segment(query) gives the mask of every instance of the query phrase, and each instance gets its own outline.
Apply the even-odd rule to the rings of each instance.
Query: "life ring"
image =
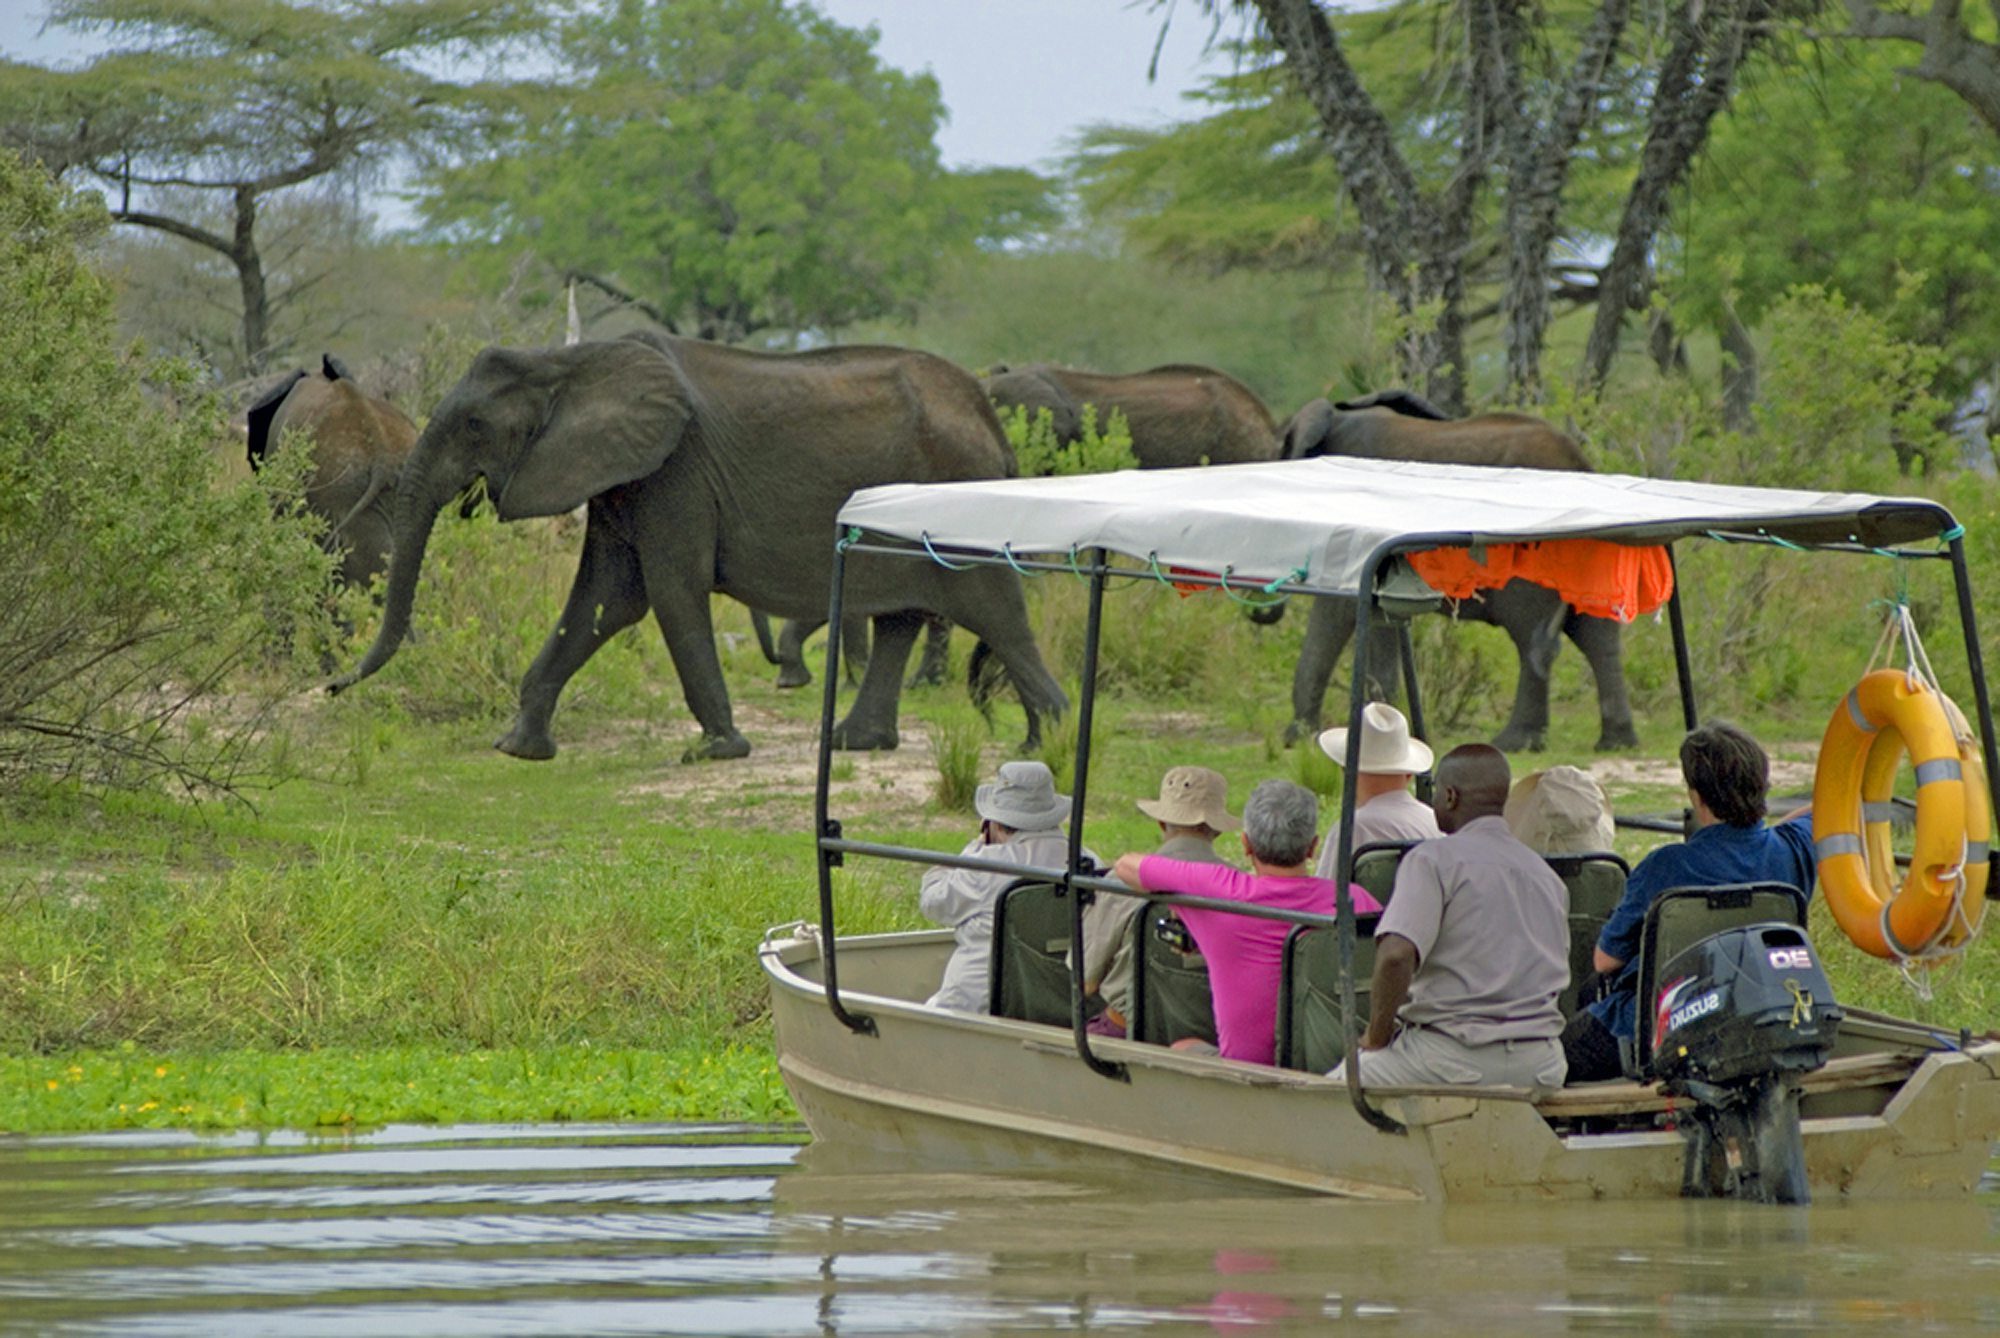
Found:
[[[1813,831],[1819,880],[1829,909],[1850,940],[1871,955],[1893,960],[1939,955],[1969,942],[1983,912],[1993,814],[1978,750],[1956,707],[1918,677],[1894,668],[1867,673],[1833,713],[1822,740],[1813,790]],[[1891,832],[1893,784],[1905,751],[1914,763],[1917,782],[1915,843],[1909,870],[1899,890],[1892,885],[1895,869]]]

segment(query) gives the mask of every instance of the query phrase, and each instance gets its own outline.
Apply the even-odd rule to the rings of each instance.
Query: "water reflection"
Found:
[[[1317,1200],[1174,1178],[957,1174],[804,1155],[796,1130],[711,1126],[393,1128],[344,1139],[129,1135],[0,1141],[0,1332],[542,1334],[546,1333],[861,1334],[1120,1329],[1221,1333],[1310,1331],[1337,1322],[1491,1334],[1625,1331],[1960,1331],[2000,1326],[2000,1198],[1993,1186],[1971,1203],[1780,1210],[1694,1202],[1410,1209]]]

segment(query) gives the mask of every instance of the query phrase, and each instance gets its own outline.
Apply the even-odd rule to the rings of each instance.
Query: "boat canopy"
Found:
[[[1018,554],[1070,554],[1097,547],[1165,567],[1222,568],[1235,581],[1281,582],[1328,593],[1357,594],[1373,553],[1585,536],[1632,544],[1661,544],[1699,534],[1812,546],[1879,548],[1955,535],[1957,525],[1947,510],[1932,500],[1721,485],[1598,473],[1494,468],[1337,458],[1091,475],[873,487],[856,492],[838,514],[841,525],[927,547]]]

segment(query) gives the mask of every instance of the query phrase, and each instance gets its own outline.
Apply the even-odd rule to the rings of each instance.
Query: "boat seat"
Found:
[[[1143,1042],[1166,1045],[1185,1038],[1197,1038],[1213,1044],[1217,1039],[1208,967],[1179,920],[1166,908],[1148,905],[1132,918],[1130,927],[1134,972],[1128,1036]]]
[[[1565,1022],[1577,1013],[1579,993],[1594,968],[1594,951],[1604,926],[1624,894],[1630,868],[1622,858],[1608,851],[1543,856],[1564,883],[1569,893],[1568,917],[1570,982],[1557,999]]]
[[[1002,891],[995,904],[990,966],[990,1013],[996,1016],[1063,1026],[1071,1024],[1071,972],[1066,958],[1071,939],[1070,903],[1064,886],[1044,880],[1019,878]]]
[[[1338,1065],[1345,1057],[1345,1032],[1340,990],[1338,930],[1300,925],[1287,934],[1282,960],[1275,1041],[1275,1061],[1279,1067],[1323,1073]],[[1358,1029],[1366,1028],[1375,949],[1374,935],[1379,913],[1357,914],[1353,965]]]
[[[1353,855],[1353,880],[1384,906],[1389,903],[1393,889],[1396,872],[1402,858],[1417,842],[1413,841],[1370,842],[1358,848]]]
[[[1637,1082],[1651,1078],[1653,1007],[1659,970],[1686,949],[1713,934],[1746,925],[1775,922],[1805,927],[1807,899],[1799,889],[1785,883],[1767,882],[1700,888],[1672,888],[1660,894],[1648,908],[1642,925],[1637,956],[1635,1037],[1620,1044],[1625,1076]]]

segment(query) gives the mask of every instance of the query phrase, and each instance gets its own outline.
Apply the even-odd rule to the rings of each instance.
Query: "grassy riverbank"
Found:
[[[780,694],[731,613],[725,639],[741,725],[758,747],[748,761],[685,767],[674,761],[692,733],[655,642],[624,649],[646,698],[591,692],[590,667],[556,729],[564,751],[552,763],[526,764],[492,752],[493,719],[427,721],[398,703],[391,678],[335,700],[303,688],[287,713],[287,778],[239,805],[40,789],[7,799],[0,824],[0,1129],[16,1131],[160,1126],[271,1127],[418,1121],[786,1118],[753,948],[766,927],[817,914],[808,837],[816,692]],[[1199,758],[1226,771],[1236,800],[1270,774],[1331,782],[1316,753],[1278,747],[1298,618],[1274,630],[1155,591],[1118,613],[1093,765],[1088,843],[1105,857],[1149,842],[1151,825],[1130,806],[1171,763]],[[970,821],[935,802],[934,735],[974,738],[982,776],[1018,744],[1020,715],[1006,709],[989,735],[953,685],[909,694],[901,750],[836,762],[837,807],[851,831],[932,848],[956,848]],[[1996,1014],[1992,938],[1940,979],[1936,1001],[1915,1001],[1889,968],[1861,958],[1814,916],[1842,998],[1954,1025],[1990,1026]],[[1675,714],[1655,708],[1645,721],[1646,750],[1608,761],[1601,773],[1623,811],[1673,810]],[[1433,619],[1440,636],[1425,652],[1473,719],[1487,710],[1510,657],[1498,632],[1452,631]],[[840,873],[844,929],[915,927],[913,869],[860,863]],[[1563,662],[1552,750],[1517,767],[1591,761],[1592,699],[1573,655]],[[1780,789],[1796,787],[1821,722],[1770,712],[1750,722],[1777,746]],[[1634,629],[1634,681],[1643,705],[1659,706],[1659,628]],[[1062,663],[1071,617],[1040,593],[1051,659]],[[1453,719],[1439,733],[1451,743],[1484,731]],[[1620,848],[1635,858],[1652,840],[1628,832]]]

